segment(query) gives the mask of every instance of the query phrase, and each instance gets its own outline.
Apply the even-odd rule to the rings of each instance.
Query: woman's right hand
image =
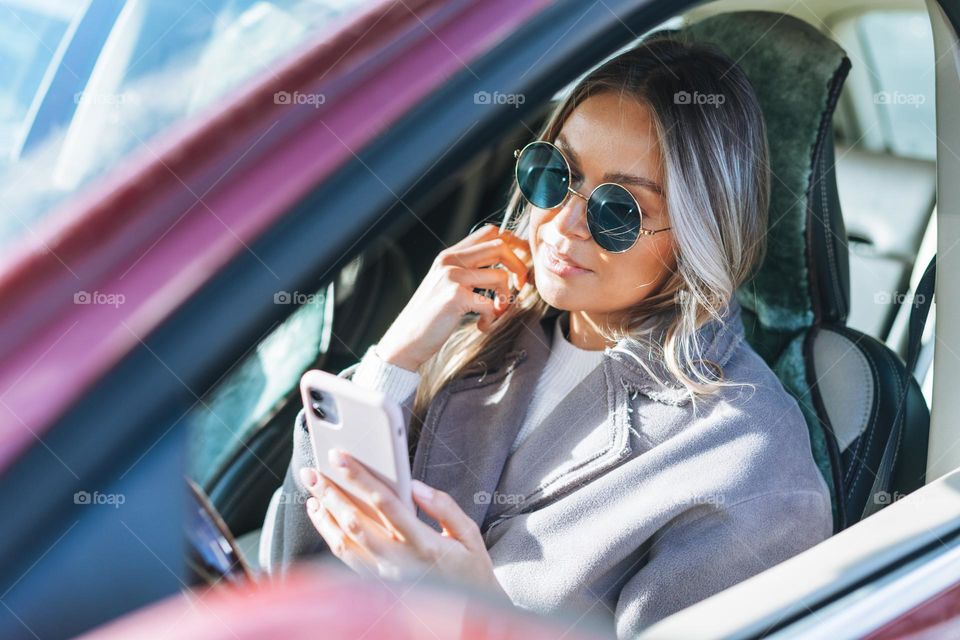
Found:
[[[464,314],[474,311],[480,315],[477,326],[480,331],[488,331],[493,322],[513,303],[510,286],[510,273],[516,274],[519,292],[527,283],[527,267],[516,251],[530,252],[526,241],[509,231],[498,232],[497,225],[485,225],[454,245],[440,252],[411,299],[376,346],[377,355],[385,361],[408,370],[415,371],[441,348],[459,324]],[[496,300],[475,292],[473,288],[490,289],[496,293]],[[506,269],[486,268],[501,263]]]

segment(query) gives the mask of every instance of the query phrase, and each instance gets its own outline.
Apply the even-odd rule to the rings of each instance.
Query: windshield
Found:
[[[74,191],[122,161],[131,150],[142,145],[149,154],[151,140],[170,125],[216,104],[242,83],[269,71],[270,65],[308,39],[335,26],[338,21],[374,0],[0,0],[0,127],[0,250],[7,248]]]

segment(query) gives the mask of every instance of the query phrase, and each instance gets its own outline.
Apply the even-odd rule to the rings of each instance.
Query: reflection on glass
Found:
[[[72,192],[115,166],[136,147],[149,154],[154,137],[172,125],[206,109],[212,109],[245,82],[270,71],[271,66],[311,38],[334,28],[341,20],[374,0],[94,0],[46,0],[32,3],[21,0],[0,0],[0,131],[0,250],[32,230],[37,221]]]

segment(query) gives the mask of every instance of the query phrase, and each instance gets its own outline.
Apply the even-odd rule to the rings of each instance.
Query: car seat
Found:
[[[899,357],[878,340],[845,325],[850,305],[848,244],[836,185],[832,114],[851,63],[840,46],[809,24],[786,14],[758,11],[718,14],[668,33],[673,37],[716,45],[743,68],[755,89],[766,120],[770,152],[771,186],[768,243],[765,259],[751,279],[737,291],[748,341],[774,370],[787,390],[797,399],[809,427],[813,455],[833,496],[835,532],[847,527],[894,499],[924,485],[930,414],[918,385]],[[896,439],[892,468],[879,473],[882,454],[890,439]],[[905,411],[899,403],[905,397]]]

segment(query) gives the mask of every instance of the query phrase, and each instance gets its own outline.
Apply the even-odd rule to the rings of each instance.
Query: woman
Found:
[[[628,637],[661,618],[765,569],[827,538],[832,530],[830,496],[813,460],[805,423],[797,404],[745,340],[735,292],[764,257],[769,179],[764,121],[750,83],[732,60],[712,48],[658,38],[625,52],[588,74],[556,108],[536,141],[518,153],[517,180],[507,211],[520,211],[512,232],[487,225],[441,253],[412,299],[377,345],[343,375],[395,397],[406,410],[412,447],[416,517],[349,456],[339,456],[340,478],[378,509],[378,518],[367,517],[348,496],[315,471],[301,417],[295,432],[295,451],[279,503],[264,526],[271,548],[271,570],[324,545],[356,571],[391,578],[431,574],[489,588],[522,607],[542,612],[578,609],[606,614],[620,637]],[[474,289],[496,291],[492,300]]]

